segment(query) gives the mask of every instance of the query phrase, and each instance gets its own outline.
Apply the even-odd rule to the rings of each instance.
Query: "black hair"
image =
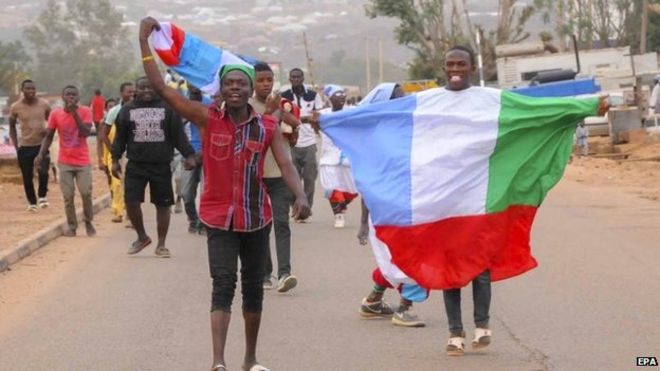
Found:
[[[147,76],[142,76],[138,77],[135,81],[135,86],[137,86],[139,81],[144,80],[148,80]]]
[[[101,95],[101,90],[99,89],[95,89],[95,94],[97,95]]]
[[[301,68],[295,67],[296,68],[292,68],[289,72],[289,75],[294,72],[297,71],[303,74],[304,76],[304,73],[302,69]]]
[[[107,109],[109,103],[112,102],[116,104],[117,102],[114,98],[110,98],[105,101],[105,108]]]
[[[21,89],[23,89],[25,85],[25,84],[32,83],[34,84],[34,81],[30,79],[26,79],[21,82]]]
[[[471,66],[475,66],[475,57],[474,53],[472,49],[466,46],[460,45],[455,45],[450,48],[447,52],[448,53],[452,51],[461,51],[465,52],[469,55]]]
[[[260,72],[273,72],[271,67],[266,63],[264,62],[257,62],[254,66],[255,73]]]
[[[62,93],[64,93],[65,90],[70,89],[75,89],[77,92],[78,88],[76,86],[72,85],[68,85],[66,86],[62,89]]]
[[[401,85],[397,83],[395,83],[394,88],[393,86],[392,92],[389,99],[394,99],[394,96],[397,88],[401,88]]]
[[[120,85],[120,89],[119,90],[121,94],[127,86],[131,86],[135,85],[131,82],[125,82]]]

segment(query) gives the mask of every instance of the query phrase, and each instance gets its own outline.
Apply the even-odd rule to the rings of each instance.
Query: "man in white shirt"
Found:
[[[304,72],[299,68],[293,68],[289,74],[289,78],[292,88],[282,93],[282,97],[295,103],[299,107],[301,112],[299,134],[298,140],[296,144],[292,149],[292,156],[293,162],[303,182],[305,192],[307,196],[310,207],[312,207],[314,194],[315,183],[318,173],[318,166],[316,157],[317,149],[317,135],[310,124],[310,120],[315,110],[319,110],[323,108],[323,102],[320,95],[314,91],[306,88],[304,84]]]

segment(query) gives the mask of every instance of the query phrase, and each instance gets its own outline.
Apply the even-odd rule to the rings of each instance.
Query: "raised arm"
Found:
[[[189,100],[183,96],[176,90],[166,85],[162,77],[148,43],[148,38],[154,30],[160,30],[160,26],[157,20],[151,17],[147,17],[141,21],[139,35],[139,40],[144,70],[147,77],[156,93],[172,107],[178,114],[192,122],[201,128],[206,126],[208,115],[208,108],[200,102]]]
[[[302,184],[297,171],[292,163],[290,158],[285,151],[288,146],[285,142],[280,130],[277,126],[271,144],[271,149],[275,160],[282,174],[283,179],[289,188],[294,194],[296,199],[293,208],[293,215],[294,219],[305,219],[309,217],[310,213],[310,207],[303,189]]]

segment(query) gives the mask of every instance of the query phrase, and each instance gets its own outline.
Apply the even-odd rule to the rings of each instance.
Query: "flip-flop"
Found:
[[[225,365],[220,363],[215,365],[214,365],[210,371],[227,371],[227,369]]]
[[[138,253],[144,249],[146,247],[152,243],[152,239],[148,237],[144,240],[137,240],[132,243],[130,248],[128,252],[126,252],[130,255],[133,255]]]

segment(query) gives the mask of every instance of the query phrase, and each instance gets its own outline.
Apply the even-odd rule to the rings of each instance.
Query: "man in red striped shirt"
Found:
[[[146,18],[141,21],[139,38],[144,70],[154,90],[182,116],[198,126],[202,135],[203,168],[205,183],[199,210],[200,220],[206,225],[210,268],[213,284],[211,319],[214,361],[212,370],[226,370],[224,352],[237,276],[237,259],[241,259],[241,279],[246,339],[246,346],[243,368],[247,370],[263,370],[256,360],[256,346],[261,317],[263,297],[263,282],[268,244],[268,227],[272,220],[272,212],[263,177],[265,155],[270,147],[285,182],[296,198],[293,208],[294,219],[306,219],[311,212],[297,172],[285,150],[285,143],[275,118],[257,113],[248,103],[254,88],[254,69],[243,65],[227,65],[220,71],[220,93],[225,104],[224,108],[214,104],[206,106],[200,102],[190,101],[165,84],[152,55],[148,42],[149,35],[160,26],[154,18]],[[273,112],[279,108],[280,102],[273,101],[272,107],[267,107],[266,112]]]

